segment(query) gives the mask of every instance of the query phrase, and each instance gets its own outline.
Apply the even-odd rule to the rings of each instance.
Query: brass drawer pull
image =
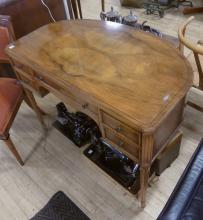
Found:
[[[37,79],[42,80],[43,80],[43,77],[38,75],[37,74]]]
[[[123,136],[125,137],[129,140],[136,144],[136,145],[140,146],[141,135],[140,131],[135,128],[132,127],[121,120],[114,118],[114,116],[113,114],[111,115],[107,113],[102,110],[101,111],[101,120],[105,127],[110,128],[112,129],[114,133],[122,135],[121,139]]]
[[[122,130],[122,128],[120,126],[115,129],[117,132],[121,132]]]
[[[84,109],[88,108],[89,104],[88,103],[84,103],[82,106],[83,110]]]
[[[118,144],[119,147],[122,147],[124,144],[124,142],[120,141]]]

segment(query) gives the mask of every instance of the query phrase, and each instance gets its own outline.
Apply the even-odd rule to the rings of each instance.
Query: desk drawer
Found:
[[[88,111],[96,115],[98,114],[97,106],[93,104],[90,100],[89,101],[87,96],[87,100],[84,100],[83,97],[82,97],[74,91],[75,92],[71,92],[71,91],[68,87],[64,88],[51,80],[41,76],[40,74],[36,74],[36,79],[39,83],[39,84],[41,83],[43,87],[47,88],[47,89],[55,94],[55,95],[60,96],[60,94],[67,98],[65,99],[70,100],[71,100],[72,103],[75,103],[74,107],[78,110],[82,110],[84,113],[88,113]],[[64,98],[63,99],[64,101]]]
[[[32,80],[29,78],[21,74],[20,75],[20,79],[22,83],[22,85],[28,89],[32,90],[34,86],[33,80]]]
[[[17,68],[19,67],[14,66],[14,69],[17,73],[18,74],[23,85],[29,89],[33,89],[34,85],[33,77],[30,77],[32,76],[26,73],[21,69]]]
[[[140,142],[141,136],[139,132],[135,130],[116,119],[106,113],[102,111],[101,112],[101,119],[103,124],[106,125],[114,130],[118,133],[124,136],[129,139],[133,142],[140,146]]]
[[[38,94],[42,97],[44,97],[47,93],[48,95],[48,91],[41,87],[37,84],[35,79],[34,76],[35,72],[30,68],[25,66],[26,65],[21,64],[16,61],[15,62],[13,67],[16,72],[17,72],[21,79],[23,83],[23,87],[24,86],[30,90],[33,91],[31,90],[38,92]]]
[[[112,130],[107,128],[104,128],[105,138],[106,139],[110,141],[110,143],[111,143],[122,152],[126,153],[127,157],[129,155],[134,157],[131,159],[137,159],[135,160],[139,161],[139,149],[137,145],[132,143],[130,143],[125,140],[116,134],[117,133]]]
[[[16,68],[21,70],[25,72],[26,74],[27,72],[27,75],[33,76],[33,70],[30,68],[21,63],[19,63],[19,62],[14,60],[14,67],[16,67]]]

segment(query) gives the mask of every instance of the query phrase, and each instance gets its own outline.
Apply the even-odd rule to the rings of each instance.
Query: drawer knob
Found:
[[[43,77],[39,75],[37,75],[37,79],[42,80],[43,80]]]
[[[24,67],[23,66],[22,64],[16,64],[16,67],[20,69]]]
[[[83,109],[86,109],[87,108],[89,104],[88,103],[84,103],[82,106]]]
[[[122,128],[120,126],[115,129],[117,132],[121,132],[122,130]]]
[[[124,142],[120,141],[118,144],[119,147],[122,147],[124,144]]]

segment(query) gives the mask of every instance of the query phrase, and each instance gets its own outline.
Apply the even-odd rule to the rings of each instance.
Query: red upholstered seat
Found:
[[[0,81],[0,136],[5,135],[5,129],[10,129],[6,127],[8,127],[8,123],[11,123],[13,117],[14,120],[14,118],[16,113],[23,99],[23,90],[21,85],[17,83],[17,81],[16,79],[6,78],[1,78]]]
[[[6,56],[5,49],[6,47],[9,43],[9,35],[8,28],[6,27],[0,27],[0,60],[3,61],[7,61],[8,59],[7,54]]]

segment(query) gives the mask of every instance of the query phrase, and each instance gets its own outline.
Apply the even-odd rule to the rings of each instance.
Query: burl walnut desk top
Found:
[[[192,84],[193,77],[191,68],[184,57],[170,44],[154,36],[117,23],[88,20],[63,21],[45,26],[20,39],[6,50],[19,77],[26,87],[42,91],[42,88],[54,93],[69,104],[76,102],[78,109],[82,109],[99,123],[103,136],[132,158],[138,161],[141,166],[141,201],[144,206],[145,194],[151,162],[158,154],[178,126],[181,121],[185,95]],[[166,125],[169,127],[167,131]]]

